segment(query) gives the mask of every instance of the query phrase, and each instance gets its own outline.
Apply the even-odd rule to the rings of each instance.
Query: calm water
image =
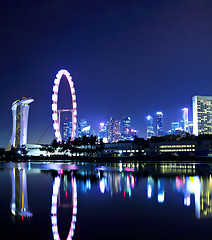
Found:
[[[62,239],[76,239],[80,240],[89,239],[170,239],[202,239],[211,236],[212,218],[212,181],[210,173],[212,168],[211,164],[159,163],[133,163],[101,164],[71,163],[67,164],[43,163],[1,163],[0,168],[0,186],[1,190],[0,203],[1,208],[0,229],[0,239]]]

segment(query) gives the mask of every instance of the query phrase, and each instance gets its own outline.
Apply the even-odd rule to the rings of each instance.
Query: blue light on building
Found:
[[[158,137],[163,136],[163,113],[161,112],[157,112],[156,115],[157,118],[156,122],[157,120],[156,125],[156,134]]]

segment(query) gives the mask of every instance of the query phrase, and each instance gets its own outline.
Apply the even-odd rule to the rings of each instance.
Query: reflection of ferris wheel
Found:
[[[75,137],[76,133],[77,115],[77,111],[76,96],[73,82],[69,72],[66,70],[63,69],[59,71],[58,72],[54,81],[53,91],[52,100],[53,101],[52,106],[52,112],[53,110],[52,118],[54,122],[53,125],[53,127],[55,131],[55,136],[57,139],[57,141],[61,142],[62,140],[61,134],[60,131],[60,115],[61,111],[68,111],[66,110],[58,110],[58,103],[57,105],[58,99],[58,94],[60,81],[63,75],[65,76],[68,81],[71,92],[72,100],[72,108],[74,109],[69,109],[67,110],[72,112],[72,128],[71,139],[72,141]],[[59,113],[59,117],[58,115]]]
[[[53,239],[56,240],[60,240],[59,231],[58,233],[57,217],[57,213],[58,197],[61,179],[60,176],[56,176],[53,185],[52,203],[51,212],[52,216],[51,217],[52,227]],[[66,240],[71,240],[74,234],[76,220],[77,208],[77,188],[76,179],[72,177],[71,181],[72,189],[72,206],[73,204],[72,213],[72,217],[71,224],[68,236]]]

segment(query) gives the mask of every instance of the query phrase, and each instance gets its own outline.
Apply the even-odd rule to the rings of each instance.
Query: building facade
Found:
[[[176,122],[172,122],[171,125],[171,130],[172,134],[176,134],[176,132],[180,129],[180,125],[179,121],[174,121]]]
[[[91,127],[88,123],[86,119],[82,119],[80,120],[79,121],[77,127],[77,136],[80,137],[87,136],[88,138],[91,134]]]
[[[163,113],[161,112],[157,112],[156,115],[156,136],[158,137],[163,136]]]
[[[100,123],[99,128],[99,139],[103,139],[103,142],[107,142],[107,128],[105,123]]]
[[[150,139],[154,134],[153,119],[153,117],[149,115],[146,117],[147,121],[147,139]]]
[[[71,138],[72,128],[72,121],[70,119],[66,118],[65,118],[62,125],[62,140],[66,142],[67,142],[68,139]]]
[[[197,136],[201,134],[212,134],[212,96],[195,96],[192,98],[193,108],[193,134]]]
[[[130,133],[131,129],[131,117],[127,116],[129,117],[123,117],[122,122],[122,127],[121,131],[122,139],[125,140],[129,140],[131,137]]]
[[[29,104],[33,102],[35,100],[31,98],[21,98],[23,99],[16,100],[12,105],[13,124],[12,133],[11,139],[7,148],[7,150],[11,150],[11,147],[17,148],[21,148],[21,147],[26,145],[27,143],[27,136],[28,122],[29,108]]]
[[[110,142],[110,143],[119,141],[121,137],[121,122],[117,120],[115,120],[111,117],[107,124],[107,128],[108,142]]]
[[[182,127],[183,131],[188,132],[189,132],[189,128],[188,113],[188,108],[183,108],[182,111]]]

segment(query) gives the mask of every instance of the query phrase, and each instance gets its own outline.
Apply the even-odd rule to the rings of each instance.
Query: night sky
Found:
[[[154,118],[157,111],[162,111],[164,115],[164,126],[166,131],[170,128],[171,122],[181,118],[181,108],[189,107],[190,115],[188,119],[192,120],[191,108],[193,95],[212,95],[212,0],[73,0],[18,0],[12,1],[8,0],[1,3],[0,12],[0,24],[1,28],[0,46],[1,91],[0,98],[1,120],[0,129],[0,147],[6,147],[10,139],[12,128],[12,118],[11,105],[15,100],[24,97],[31,97],[36,100],[30,105],[28,137],[28,143],[37,143],[46,129],[46,133],[40,141],[42,143],[50,143],[54,136],[51,119],[51,98],[53,83],[57,71],[63,68],[67,69],[72,75],[76,90],[78,109],[78,119],[86,118],[95,130],[100,122],[106,122],[110,116],[121,120],[123,116],[131,116],[133,126],[140,131],[139,137],[145,137],[146,117],[150,113]],[[71,107],[66,81],[62,81],[59,95],[61,108]]]

